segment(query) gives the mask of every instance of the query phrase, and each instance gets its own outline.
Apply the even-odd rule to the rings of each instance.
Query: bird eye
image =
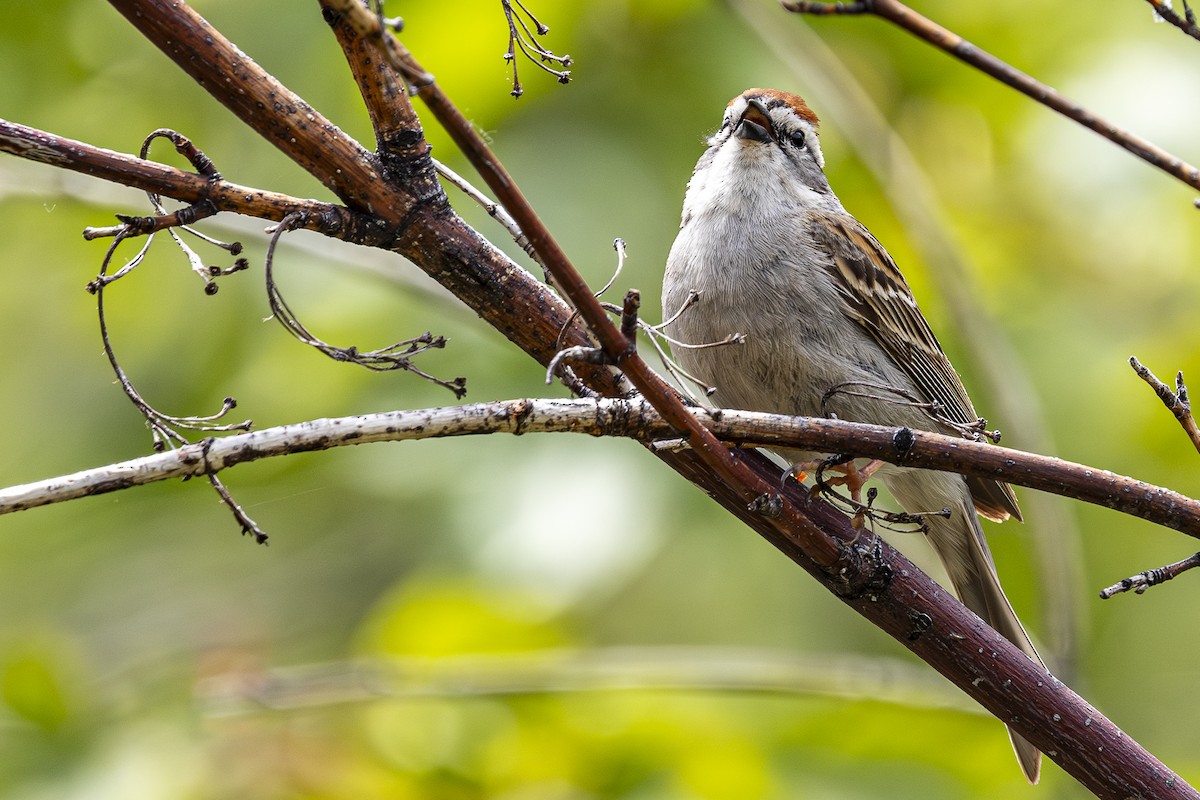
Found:
[[[800,130],[792,133],[789,136],[791,143],[798,148],[805,146],[806,137],[804,131]]]

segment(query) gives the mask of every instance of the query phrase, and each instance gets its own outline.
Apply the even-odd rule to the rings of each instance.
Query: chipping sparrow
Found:
[[[816,116],[801,97],[770,89],[749,89],[729,103],[721,127],[710,139],[688,185],[680,231],[668,258],[663,289],[664,318],[676,313],[693,290],[703,292],[700,301],[671,324],[674,338],[694,344],[717,341],[736,331],[746,335],[744,345],[675,350],[684,368],[718,390],[714,399],[722,406],[793,415],[835,415],[842,419],[952,433],[903,397],[937,404],[945,417],[968,426],[978,420],[971,401],[890,256],[861,223],[845,210],[824,176]],[[961,601],[1036,661],[1041,662],[1001,588],[976,512],[996,521],[1021,516],[1008,484],[949,473],[887,467],[879,475],[899,504],[912,513],[950,509],[951,517],[927,516],[928,535]],[[1032,783],[1039,778],[1040,752],[1010,731],[1021,768]],[[794,462],[814,458],[812,453],[786,451],[780,454]]]

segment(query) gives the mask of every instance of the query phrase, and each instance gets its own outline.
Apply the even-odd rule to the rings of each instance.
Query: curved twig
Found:
[[[97,297],[97,313],[104,352],[124,393],[146,420],[153,436],[153,448],[159,452],[180,447],[199,447],[202,469],[196,474],[203,474],[237,521],[243,534],[250,534],[258,544],[266,544],[268,536],[234,499],[210,465],[207,455],[212,439],[206,439],[193,446],[176,428],[212,432],[226,432],[236,430],[249,430],[252,424],[249,419],[239,423],[219,424],[220,420],[236,407],[236,401],[229,397],[225,398],[220,409],[215,414],[199,416],[176,416],[163,414],[148,403],[137,390],[119,362],[111,342],[104,302],[106,286],[141,263],[152,242],[153,234],[148,236],[142,248],[124,267],[111,277],[107,273],[111,259],[124,239],[133,233],[119,232],[114,237],[104,257],[99,276],[86,287]],[[205,286],[216,288],[215,282]]]
[[[274,275],[275,251],[282,234],[303,226],[302,214],[297,212],[286,217],[272,230],[265,258],[265,281],[268,303],[274,318],[297,340],[321,352],[335,361],[350,363],[375,371],[404,370],[430,382],[448,389],[460,400],[466,393],[466,377],[459,377],[449,380],[438,378],[418,368],[411,358],[430,350],[445,348],[446,339],[428,332],[375,350],[363,351],[356,347],[341,347],[328,343],[312,334],[293,311],[284,298]]]

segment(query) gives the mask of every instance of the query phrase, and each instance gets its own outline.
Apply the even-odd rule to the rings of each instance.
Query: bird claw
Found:
[[[884,465],[884,461],[874,460],[859,468],[854,461],[838,462],[839,457],[823,459],[815,459],[792,464],[785,473],[784,478],[792,477],[802,483],[808,476],[808,471],[815,470],[818,484],[813,490],[819,490],[826,487],[846,486],[853,501],[857,504],[862,504],[862,488],[871,477]],[[831,470],[840,474],[830,478],[824,478],[825,470]]]

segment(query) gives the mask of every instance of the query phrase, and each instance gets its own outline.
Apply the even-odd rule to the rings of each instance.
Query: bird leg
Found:
[[[809,471],[815,470],[816,481],[813,491],[818,492],[830,490],[835,486],[843,485],[847,487],[853,507],[857,509],[850,523],[856,528],[863,528],[871,503],[864,504],[862,500],[862,490],[867,481],[885,464],[879,460],[873,460],[861,467],[857,466],[853,459],[843,456],[835,456],[830,458],[808,460],[792,464],[784,475],[784,479],[791,476],[801,483],[806,479]],[[831,478],[825,478],[824,474],[826,470],[831,470],[839,474]]]
[[[818,488],[844,485],[848,488],[852,500],[861,504],[861,490],[865,484],[886,462],[874,460],[859,468],[852,459],[843,461],[842,455],[829,458],[820,458],[793,463],[784,474],[784,478],[793,477],[799,482],[806,480],[810,471],[816,471]],[[840,474],[827,480],[823,474],[828,469]]]

